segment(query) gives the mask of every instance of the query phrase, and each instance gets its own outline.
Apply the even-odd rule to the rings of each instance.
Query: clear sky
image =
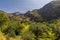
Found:
[[[18,12],[16,11],[24,13],[25,12],[29,10],[38,9],[42,7],[46,4],[50,2],[51,1],[53,0],[0,0],[0,10],[3,10],[9,12],[16,12],[14,11]]]

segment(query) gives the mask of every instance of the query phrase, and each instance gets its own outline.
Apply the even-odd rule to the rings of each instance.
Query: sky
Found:
[[[2,10],[8,12],[19,12],[24,13],[28,11],[28,10],[32,10],[41,8],[45,5],[51,1],[53,0],[0,0],[0,10]]]

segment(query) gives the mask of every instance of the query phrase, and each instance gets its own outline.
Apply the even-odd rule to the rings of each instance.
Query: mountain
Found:
[[[29,11],[23,14],[23,13],[18,12],[10,13],[8,14],[11,19],[13,16],[14,16],[23,20],[26,19],[31,20],[29,21],[34,21],[38,22],[45,21],[56,20],[54,19],[60,18],[60,1],[51,1],[51,2],[47,4],[43,7],[39,9],[34,9],[36,10]],[[0,12],[4,12],[2,11],[0,10]]]
[[[50,20],[58,18],[60,18],[60,1],[53,1],[49,3],[43,7],[44,8],[39,9],[39,14],[42,15],[43,19]]]
[[[36,21],[48,21],[53,20],[59,18],[60,18],[60,1],[51,1],[51,2],[47,4],[43,7],[42,8],[31,11],[29,11],[25,14],[32,19],[34,19]]]
[[[26,12],[24,15],[30,18],[30,20],[33,20],[38,22],[43,20],[42,19],[41,15],[39,15],[38,10],[39,9],[34,9],[36,10]]]

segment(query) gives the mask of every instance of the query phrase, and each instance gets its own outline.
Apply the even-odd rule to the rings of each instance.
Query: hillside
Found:
[[[47,4],[43,7],[39,9],[34,9],[36,10],[29,11],[23,14],[24,13],[16,12],[12,13],[8,13],[9,15],[19,17],[24,19],[27,18],[29,18],[29,20],[31,20],[32,22],[32,20],[37,22],[46,21],[54,20],[55,19],[60,18],[60,1],[51,1],[51,2]],[[25,17],[25,18],[24,18],[24,17]]]
[[[1,10],[0,11],[0,40],[60,40],[60,1],[51,1],[51,2],[47,4],[43,7],[39,9],[34,9],[36,10],[29,11],[23,14],[23,13],[18,12],[8,13]]]
[[[31,11],[29,11],[25,14],[32,19],[34,19],[36,21],[44,21],[42,20],[47,21],[55,19],[60,18],[60,1],[51,1],[51,2],[47,4],[43,7],[39,9]]]
[[[43,18],[48,20],[57,19],[55,18],[60,18],[60,1],[53,1],[49,3],[39,10],[39,14],[42,15]]]

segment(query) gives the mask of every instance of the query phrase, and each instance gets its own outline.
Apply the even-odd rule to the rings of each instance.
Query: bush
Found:
[[[21,34],[23,40],[34,40],[34,36],[35,38],[34,34],[29,31],[27,31]]]

